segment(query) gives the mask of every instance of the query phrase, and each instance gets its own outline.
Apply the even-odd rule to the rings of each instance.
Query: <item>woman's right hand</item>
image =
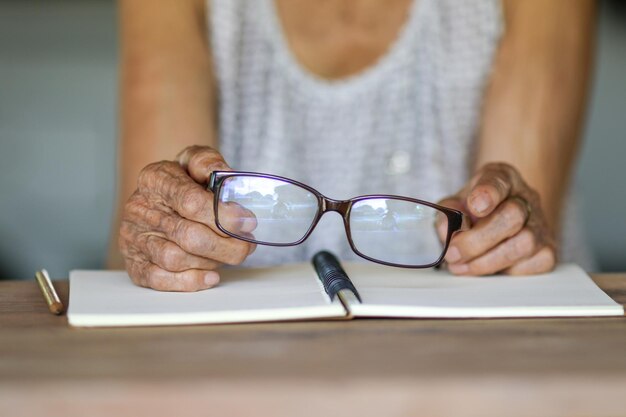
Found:
[[[125,205],[120,231],[119,246],[125,261],[127,271],[135,284],[163,291],[197,291],[215,286],[219,281],[218,267],[223,264],[235,265],[244,261],[255,249],[255,245],[229,237],[218,229],[215,222],[213,204],[213,194],[205,188],[211,172],[218,170],[231,170],[217,150],[207,147],[191,146],[179,154],[178,161],[161,161],[146,166],[140,173],[137,188]],[[238,216],[229,216],[220,210],[220,223],[239,224],[243,232],[252,232],[242,228],[250,226],[250,222],[241,222]]]

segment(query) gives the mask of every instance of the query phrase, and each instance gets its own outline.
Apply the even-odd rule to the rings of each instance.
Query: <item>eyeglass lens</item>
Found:
[[[295,184],[277,179],[253,176],[237,175],[225,179],[219,192],[217,218],[222,228],[234,235],[251,239],[261,243],[280,244],[286,245],[300,241],[313,225],[320,209],[317,196],[310,191]],[[348,220],[348,225],[354,249],[362,255],[383,262],[409,266],[426,265],[436,262],[443,252],[443,245],[437,234],[436,227],[437,215],[441,218],[447,231],[447,218],[444,213],[432,207],[401,199],[387,198],[364,198],[353,201]]]
[[[223,228],[236,235],[240,235],[238,226],[246,222],[251,222],[250,218],[256,219],[256,227],[251,231],[252,237],[255,241],[277,244],[285,244],[294,243],[303,238],[312,225],[319,209],[318,199],[314,194],[307,190],[291,183],[274,179],[250,176],[233,176],[224,180],[219,197],[219,202],[227,206],[236,204],[245,210],[238,210],[239,221],[223,221],[226,210],[218,208],[218,219]]]
[[[432,207],[405,200],[385,198],[369,198],[354,202],[350,211],[349,222],[350,232],[355,249],[363,255],[375,259],[394,264],[409,265],[428,265],[438,260],[443,251],[443,245],[436,232],[436,224],[437,216],[440,211]],[[442,215],[442,221],[447,223],[446,215]]]

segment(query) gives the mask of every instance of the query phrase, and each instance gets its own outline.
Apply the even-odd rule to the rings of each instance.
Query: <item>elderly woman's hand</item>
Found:
[[[556,263],[556,245],[542,210],[538,193],[526,184],[516,169],[505,163],[491,163],[484,166],[456,195],[442,200],[440,204],[465,212],[468,223],[465,230],[456,234],[452,239],[445,258],[450,272],[460,275],[484,275],[499,272],[513,275],[542,273],[552,270]]]
[[[119,246],[126,263],[127,271],[135,284],[163,291],[195,291],[211,287],[219,283],[219,274],[214,270],[222,264],[240,264],[254,249],[254,245],[227,236],[216,227],[213,206],[213,194],[206,189],[206,183],[213,170],[231,170],[220,154],[211,148],[198,146],[185,149],[178,158],[178,162],[164,161],[151,164],[145,167],[140,174],[137,188],[126,204],[120,230]],[[233,220],[242,232],[252,232],[242,228],[251,227],[251,222],[242,222],[237,215],[229,216],[220,212],[220,220],[223,224]]]

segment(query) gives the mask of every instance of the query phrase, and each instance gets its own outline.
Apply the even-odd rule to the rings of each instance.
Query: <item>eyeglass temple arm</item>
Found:
[[[209,177],[207,187],[210,191],[215,191],[216,186],[217,172],[217,171],[213,172],[212,172]]]
[[[457,231],[458,232],[465,231],[469,230],[470,227],[468,222],[465,221],[467,215],[463,213],[462,212],[459,218],[460,223],[458,228]]]
[[[456,212],[460,215],[458,216],[454,216],[455,222],[452,226],[455,231],[452,233],[455,233],[468,230],[469,226],[468,228],[467,222],[464,222],[465,216],[465,214],[459,211]],[[445,259],[443,259],[439,264],[435,265],[434,269],[438,270],[442,268],[446,262],[445,263]]]
[[[467,230],[467,222],[463,221],[465,220],[465,214],[462,212],[457,210],[453,210],[455,214],[458,214],[455,216],[447,216],[449,222],[454,221],[450,225],[451,227],[449,229],[451,228],[455,232],[463,231]],[[463,226],[466,225],[465,227]]]

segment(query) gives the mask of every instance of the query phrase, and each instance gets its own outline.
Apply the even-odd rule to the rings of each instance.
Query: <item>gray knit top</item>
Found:
[[[310,185],[329,197],[339,199],[365,194],[398,194],[435,202],[459,189],[468,179],[483,96],[503,27],[499,0],[416,0],[397,38],[377,62],[354,76],[332,81],[319,78],[300,65],[289,48],[272,0],[210,0],[210,37],[219,88],[219,128],[220,150],[234,169],[265,172],[289,177]],[[265,265],[308,260],[319,249],[334,251],[341,259],[359,259],[349,248],[341,220],[335,213],[327,213],[305,244],[291,248],[260,247],[246,260],[246,265]],[[575,246],[564,254],[585,264]]]

